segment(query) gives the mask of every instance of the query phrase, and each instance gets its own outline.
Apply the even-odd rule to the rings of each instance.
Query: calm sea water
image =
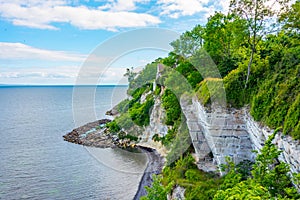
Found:
[[[135,194],[147,160],[145,156],[141,154],[137,155],[120,150],[88,148],[63,141],[62,135],[75,128],[72,109],[72,101],[73,87],[0,87],[0,199],[124,199],[132,199]],[[98,118],[103,118],[106,110],[126,96],[126,87],[98,87],[95,96],[95,112]],[[88,122],[88,113],[84,112],[86,104],[82,100],[82,116],[77,124]]]

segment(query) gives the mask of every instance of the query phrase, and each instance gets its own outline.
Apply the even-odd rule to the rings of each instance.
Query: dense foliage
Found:
[[[261,121],[272,128],[283,126],[285,134],[289,134],[296,139],[300,139],[300,116],[297,110],[299,106],[300,84],[299,80],[300,74],[300,54],[299,36],[293,35],[289,37],[283,32],[281,32],[276,35],[269,35],[260,45],[261,50],[257,54],[253,62],[254,64],[252,74],[249,79],[248,88],[243,90],[243,85],[245,73],[245,65],[241,64],[238,69],[234,70],[224,78],[224,83],[226,91],[228,103],[233,106],[240,107],[246,104],[250,104],[251,108],[251,114],[255,120]]]
[[[171,90],[167,89],[166,89],[163,94],[162,97],[162,103],[163,107],[166,111],[166,115],[165,124],[170,125],[174,125],[175,122],[180,118],[181,112],[181,108],[178,100],[176,96]]]
[[[129,82],[129,85],[128,94],[132,95],[134,91],[138,88],[142,87],[146,84],[151,84],[155,80],[157,69],[157,62],[152,62],[154,63],[147,64],[143,70],[133,79]]]
[[[189,199],[200,200],[205,200],[212,199],[218,188],[222,183],[222,179],[216,175],[211,173],[207,173],[200,171],[194,163],[194,159],[189,153],[184,157],[182,157],[178,160],[176,162],[174,166],[168,166],[164,168],[162,175],[158,178],[154,175],[154,180],[152,188],[147,187],[148,196],[142,198],[142,199],[153,200],[167,200],[167,194],[170,194],[173,187],[178,186],[184,187],[186,189],[185,194],[186,199],[191,200]]]
[[[300,46],[299,21],[297,17],[300,12],[300,4],[298,1],[291,6],[289,10],[286,9],[287,1],[281,1],[283,9],[276,13],[279,16],[277,24],[282,23],[274,29],[267,20],[276,17],[275,13],[269,9],[269,6],[264,5],[263,1],[258,1],[257,5],[250,1],[236,0],[232,2],[231,12],[227,15],[217,12],[208,18],[207,24],[203,27],[198,25],[193,29],[182,34],[180,38],[171,43],[174,49],[167,58],[161,60],[164,64],[173,68],[180,73],[197,92],[199,98],[207,107],[211,102],[211,96],[218,100],[218,87],[224,87],[226,92],[227,106],[239,108],[245,106],[250,106],[250,111],[255,120],[260,121],[271,128],[275,128],[279,126],[283,126],[283,132],[290,135],[295,139],[300,139],[300,116],[299,111],[300,79]],[[206,66],[208,62],[202,62],[198,63],[193,61],[205,56],[203,49],[212,58],[219,72],[219,76],[209,76],[208,71],[213,70],[210,65]],[[164,82],[169,82],[175,86],[178,75],[174,74],[174,78],[167,78]],[[249,17],[254,16],[256,21],[245,18],[245,11],[249,11]],[[272,28],[273,32],[269,33],[265,31]],[[187,91],[184,85],[181,91]],[[219,79],[224,84],[217,84]],[[259,7],[256,11],[252,10],[257,6]],[[208,84],[212,85],[209,89]],[[193,48],[189,49],[192,44]],[[213,84],[217,85],[215,88]]]
[[[137,102],[129,109],[129,113],[131,118],[136,125],[141,126],[145,126],[149,125],[150,119],[150,110],[154,104],[154,99],[152,98],[148,98],[145,103],[140,104],[142,103]]]
[[[171,77],[162,76],[159,84],[167,87],[162,97],[163,105],[166,111],[166,124],[173,126],[164,138],[155,137],[171,148],[167,156],[167,165],[163,171],[163,176],[155,179],[155,188],[146,188],[150,195],[146,199],[165,199],[170,187],[180,186],[186,189],[185,195],[186,199],[300,199],[300,195],[293,186],[292,181],[299,187],[299,175],[294,175],[298,179],[294,179],[289,172],[289,165],[279,162],[278,158],[281,153],[272,142],[275,133],[268,139],[261,152],[257,154],[255,163],[245,162],[235,166],[229,158],[223,168],[228,174],[221,178],[198,170],[193,159],[188,153],[190,149],[182,144],[192,144],[188,141],[188,132],[184,119],[179,122],[180,108],[178,100],[183,91],[188,91],[184,85],[180,91],[175,83],[183,77],[193,89],[202,103],[209,107],[213,99],[222,99],[220,90],[225,88],[226,94],[227,106],[238,108],[248,106],[254,119],[263,123],[271,128],[282,127],[281,131],[285,134],[289,134],[295,139],[300,139],[300,45],[299,24],[300,2],[296,1],[292,6],[288,7],[290,2],[286,0],[279,1],[280,9],[272,9],[269,1],[261,1],[232,0],[229,13],[225,14],[218,12],[208,18],[208,23],[204,26],[198,25],[193,29],[182,34],[178,39],[171,43],[173,50],[168,57],[161,59],[162,63],[171,68]],[[206,52],[213,61],[218,71],[217,73],[205,73],[214,70],[208,62],[204,62],[206,57]],[[168,89],[168,85],[175,87]],[[193,62],[198,59],[202,62]],[[272,20],[277,22],[272,25]]]
[[[138,136],[141,131],[137,126],[143,127],[149,125],[150,119],[150,113],[152,108],[154,104],[154,98],[152,93],[153,85],[150,83],[148,83],[131,91],[131,99],[126,99],[122,101],[116,106],[116,110],[118,111],[119,115],[111,122],[106,125],[110,132],[118,135],[120,140],[125,138],[136,141],[138,140]],[[144,95],[145,101],[141,102],[142,95]],[[126,135],[125,132],[123,132],[126,131]]]
[[[208,78],[210,79],[206,79],[199,84],[199,89],[197,92],[197,94],[198,98],[203,105],[208,106],[213,102],[210,101],[214,100],[216,104],[217,103],[222,104],[221,100],[226,100],[224,99],[226,98],[221,96],[224,95],[223,90],[222,92],[223,86],[222,88],[223,81],[222,79],[214,78]]]
[[[222,166],[222,170],[227,173],[224,177],[220,177],[215,174],[207,173],[200,171],[194,163],[195,161],[193,157],[189,154],[185,154],[173,165],[165,167],[162,174],[163,178],[157,179],[155,185],[160,187],[159,191],[153,188],[146,189],[151,193],[161,197],[158,199],[166,199],[165,191],[170,191],[170,182],[172,186],[180,186],[186,188],[185,195],[186,199],[197,199],[201,200],[210,199],[218,200],[235,199],[239,200],[248,199],[299,199],[300,195],[291,183],[293,178],[289,173],[289,168],[287,164],[278,161],[278,157],[281,153],[272,142],[276,134],[276,130],[266,142],[260,153],[258,153],[254,164],[245,161],[245,162],[235,166],[229,157],[227,160],[227,164]],[[297,181],[293,181],[299,184],[299,176]],[[148,199],[152,199],[148,195]]]
[[[182,118],[181,123],[177,122],[176,126],[173,128],[172,133],[172,137],[168,138],[169,132],[164,139],[171,142],[167,142],[165,141],[166,145],[171,149],[166,157],[167,160],[166,165],[169,166],[174,166],[174,164],[180,157],[184,155],[188,152],[193,152],[194,150],[192,146],[192,144],[185,118]]]
[[[174,69],[165,73],[166,79],[160,84],[165,85],[170,85],[174,86],[177,85],[172,82],[177,82],[175,81],[182,80],[187,81],[188,84],[193,88],[197,88],[197,84],[203,80],[203,78],[198,70],[192,65],[190,61],[179,55],[174,54],[174,52],[171,52],[168,57],[165,58],[160,61],[169,68]],[[181,86],[181,89],[185,89],[184,86]],[[179,72],[177,73],[174,72]]]
[[[136,136],[125,134],[122,129],[130,129],[135,126],[143,127],[149,125],[150,114],[155,98],[161,98],[162,104],[165,111],[165,123],[169,128],[168,133],[162,137],[158,134],[154,135],[153,140],[161,142],[169,150],[166,165],[161,176],[155,176],[152,188],[147,187],[148,196],[142,198],[148,200],[157,199],[164,200],[176,185],[186,188],[185,195],[186,199],[300,199],[300,196],[292,185],[292,177],[287,164],[279,162],[278,158],[281,153],[272,142],[275,133],[268,139],[261,152],[257,154],[255,164],[246,161],[235,166],[228,157],[227,164],[221,167],[227,173],[224,177],[220,177],[215,174],[205,173],[197,169],[195,161],[191,155],[193,151],[186,122],[181,112],[180,101],[181,94],[196,92],[198,99],[207,107],[216,102],[225,99],[228,107],[240,108],[246,106],[250,108],[250,113],[254,119],[263,123],[271,128],[282,127],[282,133],[291,135],[295,139],[300,139],[300,45],[299,24],[300,2],[298,1],[288,8],[288,0],[279,1],[283,7],[276,12],[269,8],[269,0],[264,1],[232,0],[228,15],[218,12],[210,16],[205,26],[198,25],[191,30],[184,33],[176,40],[171,43],[173,50],[166,58],[159,59],[148,65],[138,74],[129,69],[125,74],[130,82],[128,93],[131,97],[121,102],[116,108],[121,115],[107,125],[110,131],[117,133],[119,137],[137,140]],[[155,80],[159,63],[164,64],[159,79]],[[300,179],[298,174],[298,179],[293,180],[299,187]],[[226,97],[222,95],[221,89],[226,91]],[[157,86],[153,92],[153,85],[154,80]],[[274,20],[277,24],[272,24],[270,19]]]

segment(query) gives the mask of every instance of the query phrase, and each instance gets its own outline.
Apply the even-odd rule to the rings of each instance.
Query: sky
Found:
[[[139,68],[159,57],[165,57],[170,49],[166,47],[161,48],[159,44],[143,47],[142,42],[135,46],[131,44],[139,40],[139,34],[145,32],[133,31],[147,28],[159,30],[162,35],[157,35],[148,30],[149,34],[143,34],[143,37],[150,41],[154,41],[159,37],[163,37],[163,43],[169,44],[174,38],[171,32],[179,34],[194,27],[198,24],[205,24],[208,17],[216,11],[227,11],[229,4],[229,0],[222,1],[208,0],[87,0],[0,0],[0,84],[51,85],[72,85],[78,83],[78,75],[93,61],[94,66],[100,66],[101,75],[99,75],[97,84],[127,84],[123,77],[126,68]],[[117,54],[111,55],[104,50],[114,52],[118,47],[124,48]],[[169,30],[172,36],[168,37],[163,34],[163,29]],[[115,45],[115,48],[107,48],[108,45]],[[128,37],[123,37],[125,33],[130,33]],[[109,63],[102,61],[109,59]],[[113,41],[119,41],[118,45]],[[92,70],[99,70],[97,67]],[[97,55],[97,59],[93,60]]]

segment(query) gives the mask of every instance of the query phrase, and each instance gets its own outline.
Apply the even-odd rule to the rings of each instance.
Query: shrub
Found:
[[[168,125],[174,125],[175,121],[176,121],[180,118],[181,112],[181,108],[178,100],[175,94],[172,93],[171,90],[168,89],[167,88],[162,96],[162,104],[166,112],[166,116],[165,123]]]
[[[199,84],[199,88],[197,92],[198,99],[200,100],[202,104],[206,105],[206,106],[212,103],[212,99],[215,103],[221,104],[219,105],[226,104],[225,90],[223,85],[223,81],[222,79],[214,78],[208,78],[204,80]]]
[[[145,126],[149,125],[150,121],[150,110],[154,104],[154,100],[152,97],[148,99],[142,104],[138,103],[138,102],[133,105],[129,110],[129,113],[131,118],[134,122],[136,124],[139,126]]]
[[[116,133],[120,131],[121,129],[115,120],[112,121],[106,124],[106,126],[109,130],[111,133]]]

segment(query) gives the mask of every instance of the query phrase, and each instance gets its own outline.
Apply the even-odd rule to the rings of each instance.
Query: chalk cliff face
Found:
[[[191,98],[181,98],[180,103],[182,111],[185,116],[190,135],[196,154],[197,159],[203,170],[207,171],[216,170],[219,165],[225,163],[225,159],[228,155],[236,163],[246,160],[254,161],[255,157],[253,150],[259,151],[263,146],[268,136],[272,134],[274,130],[260,124],[253,119],[246,108],[240,109],[222,109],[212,112],[208,110],[198,101],[196,97]],[[279,132],[275,137],[274,142],[282,152],[279,158],[282,161],[290,165],[291,172],[300,173],[300,141],[293,140],[290,136],[286,136]],[[158,134],[162,136],[166,135],[169,127],[164,124],[165,112],[161,104],[161,98],[159,96],[155,98],[155,103],[150,115],[150,125],[146,127],[143,136],[142,141],[154,147],[152,138],[154,134]],[[158,65],[157,74],[157,80],[162,70],[162,66]],[[212,153],[213,159],[211,163],[216,166],[206,165],[212,160],[208,159]],[[141,99],[146,99],[147,93]],[[154,80],[154,91],[156,85]]]
[[[275,138],[274,142],[282,152],[279,158],[282,161],[290,165],[291,172],[296,173],[300,173],[300,141],[296,141],[291,138],[293,137],[286,135],[281,134],[283,133],[278,133]],[[247,110],[245,110],[244,113],[244,119],[246,126],[247,129],[252,142],[252,147],[256,150],[260,150],[265,141],[268,137],[268,136],[272,134],[274,130],[272,130],[265,126],[263,126],[257,122],[254,121]]]
[[[251,150],[260,150],[268,136],[272,134],[274,130],[272,130],[255,122],[246,109],[221,110],[213,113],[206,110],[204,106],[195,98],[193,98],[191,103],[181,99],[181,104],[182,110],[186,118],[195,151],[199,160],[204,159],[207,154],[212,153],[213,155],[213,163],[219,165],[225,162],[225,157],[230,156],[236,164],[244,160],[254,161],[255,155]],[[274,142],[282,152],[280,160],[290,165],[291,168],[291,172],[300,172],[300,142],[294,140],[289,136],[285,136],[280,133],[275,138]]]
[[[231,157],[236,164],[244,160],[254,160],[254,155],[252,151],[252,143],[243,120],[243,114],[239,111],[236,110],[229,112],[220,111],[212,113],[205,110],[205,109],[194,97],[189,105],[182,100],[181,99],[181,104],[183,112],[187,118],[187,122],[195,149],[199,160],[203,159],[205,155],[203,154],[207,154],[211,151],[213,155],[213,162],[217,165],[225,163],[226,156]],[[196,141],[193,137],[197,137]],[[197,131],[195,127],[199,129]],[[195,130],[197,132],[194,134]]]
[[[168,130],[168,126],[164,124],[165,112],[161,104],[161,100],[160,97],[156,97],[158,98],[155,98],[155,102],[150,114],[150,122],[149,126],[146,127],[142,138],[144,142],[150,142],[155,134],[159,134],[160,136],[164,136],[166,135]]]
[[[141,141],[138,143],[141,145],[147,147],[155,148],[160,154],[166,156],[167,152],[166,148],[159,142],[155,142],[152,137],[156,134],[159,134],[160,136],[164,136],[167,134],[168,130],[168,126],[164,124],[165,115],[165,111],[162,106],[160,97],[155,97],[155,102],[150,114],[150,122],[149,126],[145,127],[142,136]]]

